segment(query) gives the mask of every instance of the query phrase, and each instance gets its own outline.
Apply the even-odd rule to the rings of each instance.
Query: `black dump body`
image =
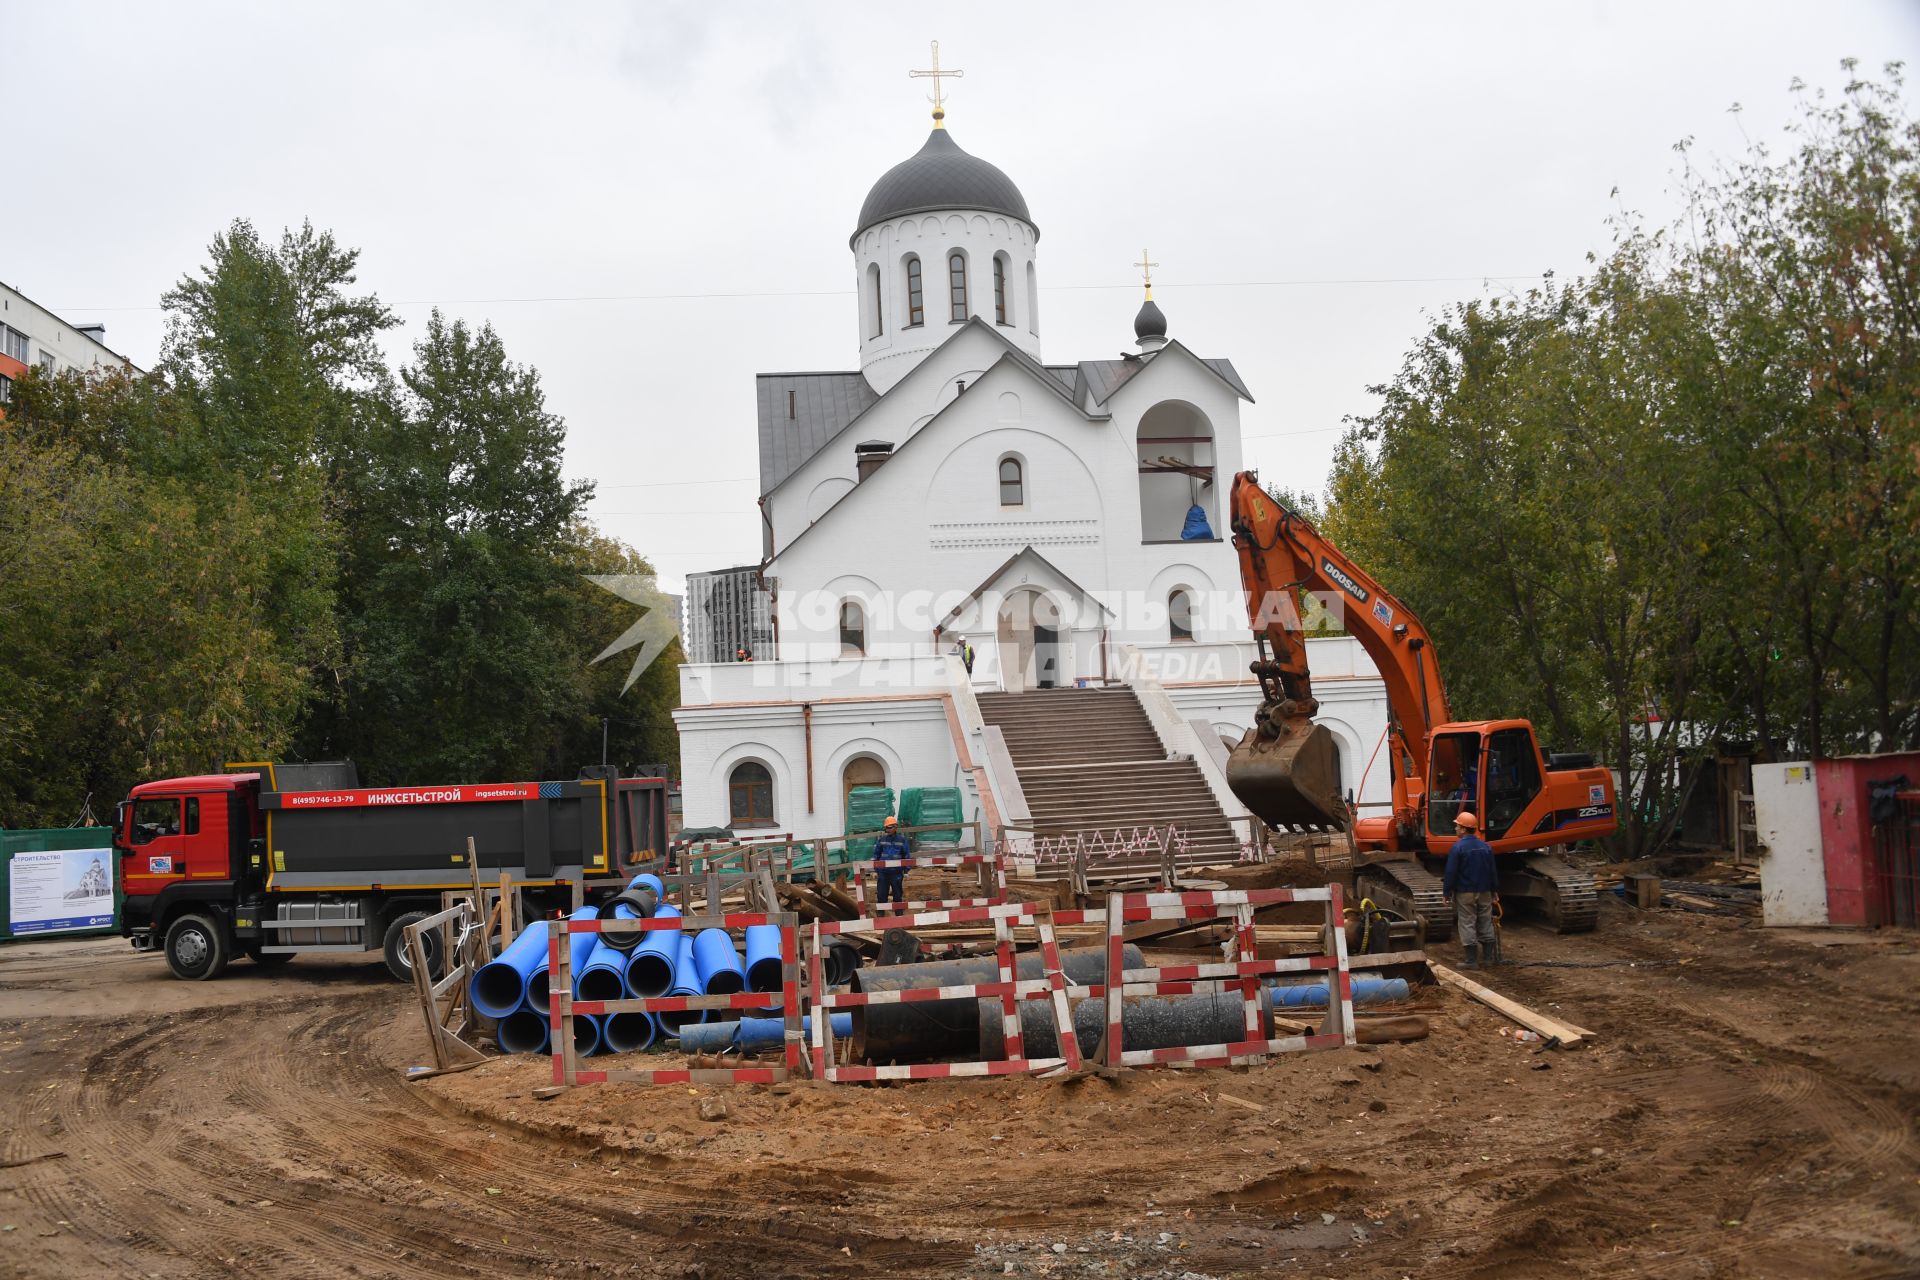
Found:
[[[466,846],[474,841],[482,879],[493,881],[504,871],[520,882],[621,877],[628,867],[654,859],[666,846],[666,783],[660,779],[621,779],[611,774],[561,782],[455,784],[412,787],[285,790],[263,788],[258,802],[268,821],[265,855],[274,889],[354,888],[383,889],[458,887],[472,883]]]

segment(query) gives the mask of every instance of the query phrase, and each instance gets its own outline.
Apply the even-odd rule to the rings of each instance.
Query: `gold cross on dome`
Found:
[[[942,78],[963,78],[964,70],[942,70],[939,60],[939,44],[937,40],[931,42],[932,69],[928,70],[912,70],[908,72],[910,78],[931,78],[934,83],[934,92],[930,100],[934,103],[933,117],[936,128],[944,128],[943,122],[945,114],[943,93],[941,83]]]
[[[1143,248],[1141,259],[1136,264],[1142,271],[1147,300],[1152,300],[1152,291],[1151,270],[1161,264],[1149,260],[1147,250]]]

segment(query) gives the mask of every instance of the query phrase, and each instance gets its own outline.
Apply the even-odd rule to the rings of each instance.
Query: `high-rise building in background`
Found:
[[[735,661],[739,649],[744,648],[751,654],[771,658],[773,650],[773,634],[768,594],[761,583],[758,566],[746,566],[689,574],[682,609],[681,637],[688,663],[718,663]]]

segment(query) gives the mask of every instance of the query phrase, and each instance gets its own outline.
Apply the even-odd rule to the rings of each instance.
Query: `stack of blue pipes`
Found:
[[[783,985],[780,930],[774,925],[746,927],[742,950],[725,929],[709,928],[692,935],[678,928],[619,933],[574,933],[570,940],[571,989],[575,999],[597,1001],[766,992],[766,1009],[778,1009]],[[473,1007],[496,1022],[496,1044],[505,1053],[549,1053],[548,923],[531,923],[500,956],[477,972],[469,985]],[[780,1018],[729,1020],[722,1011],[673,1011],[654,1014],[635,1012],[572,1016],[575,1051],[581,1055],[631,1052],[676,1042],[689,1051],[759,1048],[770,1033],[760,1023],[783,1029]],[[573,920],[679,918],[680,909],[660,902],[665,887],[656,876],[645,874],[635,877],[621,894],[600,907],[583,907],[573,913]],[[849,1015],[835,1015],[835,1034],[851,1034],[840,1025]]]

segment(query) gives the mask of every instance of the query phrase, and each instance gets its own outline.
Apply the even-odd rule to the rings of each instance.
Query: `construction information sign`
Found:
[[[111,849],[103,848],[15,853],[9,861],[10,930],[14,935],[95,929],[112,926],[114,914],[113,857]]]

